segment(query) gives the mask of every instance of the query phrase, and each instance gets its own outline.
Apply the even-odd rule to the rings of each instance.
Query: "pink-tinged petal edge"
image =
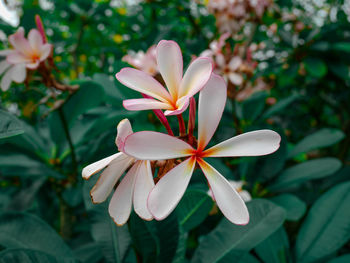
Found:
[[[118,148],[118,150],[122,152],[123,150],[126,137],[133,133],[133,131],[129,120],[128,119],[124,119],[120,121],[117,126],[117,134],[116,138],[115,143]]]
[[[154,184],[151,166],[149,161],[137,161],[140,163],[138,171],[136,176],[134,189],[133,202],[135,211],[142,219],[147,220],[152,220],[153,218],[152,214],[149,211],[147,205],[147,200],[150,192],[153,188],[155,184]]]
[[[116,79],[124,85],[136,91],[143,93],[159,100],[165,102],[171,101],[171,97],[167,90],[156,80],[145,72],[135,69],[127,67],[122,69],[121,71],[116,74]]]
[[[125,153],[136,158],[140,160],[162,160],[190,156],[194,150],[189,144],[175,137],[162,133],[150,131],[142,131],[140,132],[136,132],[128,136],[125,141],[124,150]]]
[[[109,204],[108,210],[110,215],[116,224],[120,226],[126,223],[130,215],[132,207],[132,200],[134,189],[136,176],[139,168],[139,162],[136,162],[130,169],[120,183],[114,193]]]
[[[222,116],[225,106],[227,94],[227,89],[226,84],[223,78],[213,73],[211,77],[204,87],[200,92],[199,98],[198,121],[198,149],[203,150],[207,145],[211,139],[215,132],[218,126]]]
[[[181,83],[183,72],[183,60],[181,50],[177,43],[173,41],[161,40],[158,44],[156,50],[157,63],[159,71],[169,91],[173,98],[177,98],[179,88]]]
[[[187,108],[189,104],[189,97],[185,96],[187,97],[183,97],[178,100],[177,105],[178,108],[175,110],[167,110],[164,112],[165,116],[179,115],[180,114],[184,112]]]
[[[215,200],[219,208],[225,217],[231,222],[238,225],[244,225],[248,224],[249,220],[249,213],[245,203],[238,193],[228,181],[215,169],[210,165],[203,160],[198,158],[198,162],[207,180]]]
[[[148,208],[149,210],[156,220],[161,220],[167,217],[175,208],[181,199],[186,190],[190,180],[196,163],[195,158],[191,157],[181,163],[171,170],[160,179],[149,195],[147,203],[148,203]]]
[[[141,99],[132,99],[124,100],[123,103],[123,107],[128,110],[133,111],[147,110],[160,109],[168,109],[173,108],[167,103],[166,103],[153,99],[143,98],[139,98]]]
[[[204,151],[204,155],[207,157],[229,157],[252,156],[260,156],[270,154],[274,152],[279,149],[281,138],[279,134],[271,130],[258,130],[256,131],[248,132],[231,138],[212,147]]]

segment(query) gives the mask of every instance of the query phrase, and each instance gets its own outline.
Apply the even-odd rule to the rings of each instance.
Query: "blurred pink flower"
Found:
[[[161,160],[187,157],[187,159],[165,174],[151,191],[148,198],[148,207],[150,212],[157,220],[161,220],[168,216],[175,208],[183,195],[188,185],[194,170],[196,163],[200,166],[207,180],[214,197],[219,208],[227,219],[233,223],[243,225],[248,223],[249,219],[248,211],[243,200],[231,184],[214,168],[203,159],[207,157],[226,157],[257,156],[269,154],[279,149],[280,137],[276,132],[269,130],[261,130],[250,132],[236,136],[218,144],[206,150],[205,149],[212,137],[219,123],[224,110],[227,94],[226,83],[222,78],[212,73],[211,78],[201,91],[199,97],[198,122],[198,145],[196,150],[186,142],[175,137],[156,132],[145,131],[132,134],[127,137],[125,141],[124,151],[128,154],[142,160]]]
[[[176,42],[163,40],[158,43],[156,50],[157,62],[158,69],[166,85],[166,89],[155,79],[143,71],[131,68],[125,68],[116,74],[116,77],[121,83],[130,88],[154,98],[131,99],[123,101],[124,107],[129,110],[140,110],[161,109],[166,110],[164,115],[177,115],[186,110],[189,104],[189,99],[202,89],[210,77],[212,70],[212,65],[209,59],[205,58],[197,58],[191,63],[183,77],[183,64],[181,51]]]
[[[155,76],[158,72],[156,56],[156,47],[157,46],[153,45],[144,53],[143,51],[138,51],[137,53],[133,52],[131,52],[123,57],[122,60],[128,63],[134,67],[140,70],[153,76]]]
[[[123,152],[119,152],[87,166],[82,170],[82,177],[87,180],[96,173],[104,169],[95,185],[92,189],[90,193],[93,203],[99,203],[104,202],[110,194],[124,172],[131,166],[131,167],[115,190],[113,195],[109,204],[109,214],[117,225],[122,225],[126,223],[130,215],[133,204],[136,213],[145,220],[152,220],[153,218],[147,207],[147,198],[154,185],[153,177],[149,161],[137,160]],[[129,135],[133,133],[130,123],[128,119],[124,119],[117,125],[118,133],[116,139],[116,144],[120,151],[123,151],[125,138]]]
[[[4,91],[8,90],[10,86],[12,81],[16,82],[17,83],[23,83],[26,78],[26,71],[25,64],[23,63],[14,65],[9,63],[5,60],[4,60],[0,62],[0,76],[3,75],[0,82],[0,88]]]

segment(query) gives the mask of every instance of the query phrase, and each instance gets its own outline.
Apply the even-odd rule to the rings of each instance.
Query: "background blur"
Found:
[[[127,1],[119,0],[41,0],[0,0],[0,50],[9,47],[7,36],[14,33],[20,25],[27,31],[35,27],[34,15],[39,14],[43,20],[49,43],[54,44],[55,77],[64,83],[80,85],[80,89],[72,95],[56,91],[55,98],[34,72],[29,82],[13,85],[5,92],[0,92],[0,220],[0,262],[301,262],[350,262],[350,71],[350,1],[332,0],[220,0],[167,0]],[[182,49],[185,69],[194,56],[207,55],[213,59],[216,72],[224,77],[228,83],[228,98],[223,118],[213,140],[213,144],[247,131],[266,128],[276,130],[282,137],[281,148],[275,153],[266,157],[226,158],[212,161],[217,169],[230,180],[244,181],[243,189],[248,191],[252,198],[248,205],[251,221],[248,226],[235,226],[225,220],[206,193],[207,186],[203,176],[193,176],[190,187],[176,210],[164,221],[144,222],[133,213],[127,225],[118,228],[109,217],[107,209],[108,202],[98,205],[91,204],[89,192],[99,175],[84,183],[81,177],[81,168],[118,151],[114,143],[117,122],[128,117],[135,131],[148,130],[165,131],[152,112],[128,112],[122,106],[122,100],[140,96],[118,82],[114,76],[121,68],[131,65],[147,71],[138,63],[150,47],[163,39],[176,41]],[[75,151],[76,161],[71,158],[71,149],[56,109],[62,106]],[[11,137],[3,133],[10,125],[19,135]],[[175,119],[169,118],[173,128],[177,127]],[[149,73],[157,76],[157,69]]]

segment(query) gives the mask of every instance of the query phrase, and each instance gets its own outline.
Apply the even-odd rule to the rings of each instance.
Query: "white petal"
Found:
[[[258,130],[256,131],[248,132],[234,137],[229,139],[214,146],[204,151],[205,156],[209,157],[228,157],[251,156],[258,156],[270,154],[276,151],[279,147],[280,142],[281,138],[278,133],[271,130]]]
[[[28,34],[28,40],[31,47],[34,51],[38,52],[43,44],[43,41],[41,35],[37,29],[31,29],[29,33]]]
[[[148,131],[143,131],[141,132],[137,132],[127,137],[125,141],[124,152],[129,155],[134,157],[140,160],[158,160],[171,159],[180,157],[184,157],[192,155],[194,149],[187,143],[173,136],[168,135],[163,133]]]
[[[12,53],[7,56],[7,62],[11,64],[23,63],[27,63],[31,62],[31,59],[28,57],[19,52],[14,52]]]
[[[92,189],[90,193],[92,199],[94,203],[100,203],[106,200],[109,195],[117,182],[126,169],[134,162],[134,159],[124,154],[123,154],[116,158],[110,163],[100,176],[100,177],[95,185]]]
[[[32,50],[30,45],[28,41],[24,36],[24,30],[21,26],[17,31],[17,32],[9,36],[9,41],[12,45],[17,51],[22,53],[26,55],[28,55],[32,54]]]
[[[228,77],[231,83],[233,83],[235,85],[241,85],[243,83],[243,79],[242,75],[239,74],[234,72],[230,72],[228,75]]]
[[[117,127],[117,134],[115,142],[119,150],[119,151],[123,151],[125,141],[126,137],[133,133],[133,131],[129,120],[127,119],[122,119],[124,120],[120,121]]]
[[[157,62],[159,71],[161,74],[172,97],[176,98],[178,93],[178,89],[179,89],[182,78],[183,72],[183,62],[181,50],[177,43],[172,41],[161,40],[157,46]]]
[[[109,204],[109,208],[108,208],[110,216],[113,218],[114,222],[118,225],[122,225],[126,223],[130,215],[131,210],[132,206],[132,198],[133,194],[136,175],[139,168],[139,162],[136,162],[130,169],[116,189]]]
[[[0,75],[4,73],[11,65],[12,64],[10,64],[5,60],[4,60],[0,62]]]
[[[234,224],[243,225],[247,224],[249,221],[249,214],[246,206],[244,202],[240,196],[237,192],[227,180],[215,169],[207,163],[200,159],[198,163],[207,179],[213,195],[216,202],[219,208],[225,217]]]
[[[239,68],[239,67],[242,63],[242,59],[240,57],[236,56],[234,57],[230,60],[229,65],[228,65],[231,70],[234,71]]]
[[[151,213],[157,220],[161,220],[168,216],[175,208],[181,199],[188,185],[194,169],[196,163],[195,158],[191,157],[181,163],[171,170],[161,178],[151,192],[148,199],[148,208]]]
[[[9,69],[3,76],[0,83],[0,88],[1,86],[2,91],[7,91],[9,89],[12,79],[11,72],[9,72]]]
[[[16,52],[16,51],[12,49],[9,49],[5,50],[0,50],[0,56],[6,56],[14,52]]]
[[[52,46],[53,45],[49,44],[45,43],[47,44],[42,45],[40,51],[40,60],[41,62],[47,59],[50,54],[51,54]]]
[[[10,71],[12,80],[17,83],[23,83],[26,78],[26,69],[25,64],[17,64],[8,70]]]
[[[82,171],[82,175],[83,179],[87,180],[88,179],[93,175],[105,168],[111,161],[124,155],[122,154],[124,153],[117,153],[98,161],[91,164],[85,167]]]
[[[215,132],[220,121],[224,110],[226,101],[227,93],[227,89],[226,84],[223,78],[213,73],[211,77],[205,86],[201,91],[199,97],[198,122],[198,149],[203,150],[209,142]]]
[[[120,72],[116,74],[116,78],[123,84],[128,87],[132,89],[150,96],[164,102],[171,101],[171,96],[163,86],[155,79],[144,72],[131,68],[123,68]]]
[[[212,64],[210,59],[202,57],[196,59],[191,63],[186,71],[181,83],[179,94],[179,98],[184,96],[191,97],[193,96],[202,89],[209,79],[212,72]]]
[[[169,103],[165,103],[154,99],[145,98],[142,98],[138,99],[132,99],[124,100],[123,103],[124,108],[131,111],[149,110],[156,109],[170,109],[172,108],[170,104],[169,106]]]
[[[189,104],[189,97],[186,96],[181,98],[176,102],[177,109],[175,110],[166,110],[164,113],[164,115],[169,116],[174,115],[178,115],[185,111],[187,108]]]
[[[28,69],[33,69],[31,70],[37,69],[40,63],[40,61],[38,60],[34,61],[36,62],[31,63],[27,63],[26,66]]]
[[[145,220],[150,220],[154,218],[149,211],[147,207],[147,202],[148,196],[150,192],[154,186],[154,182],[150,162],[148,161],[139,161],[139,168],[137,172],[134,190],[133,202],[135,211],[141,218]]]

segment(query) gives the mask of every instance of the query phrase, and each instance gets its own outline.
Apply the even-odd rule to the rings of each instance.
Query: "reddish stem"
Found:
[[[174,134],[168,122],[166,117],[162,111],[163,110],[157,109],[153,110],[154,113],[160,121],[163,124],[167,131],[169,135],[174,136]],[[144,98],[151,98],[151,97],[145,94],[141,93]]]
[[[176,115],[178,119],[179,125],[179,135],[181,136],[185,136],[186,134],[186,129],[184,120],[182,114],[178,114],[180,115]]]
[[[192,97],[191,96],[190,101],[189,115],[188,126],[188,133],[189,143],[192,144],[193,140],[193,132],[195,127],[196,109],[196,102],[194,98]]]

